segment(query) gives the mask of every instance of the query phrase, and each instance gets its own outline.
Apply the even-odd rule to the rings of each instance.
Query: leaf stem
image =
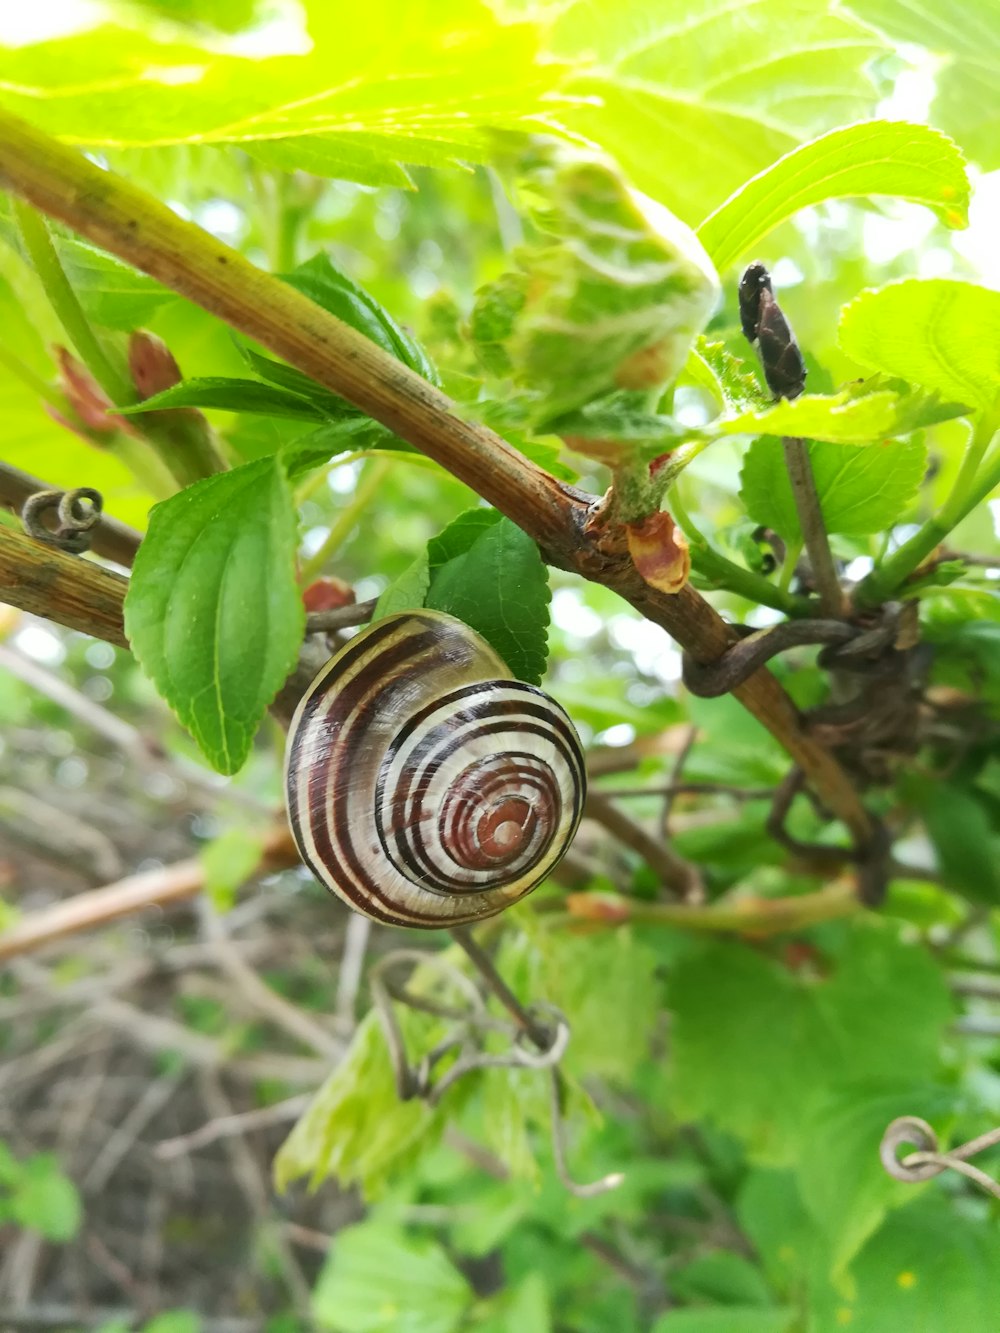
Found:
[[[761,575],[743,568],[722,555],[710,546],[687,512],[680,498],[679,489],[675,484],[668,497],[669,510],[689,541],[693,569],[715,586],[733,592],[751,602],[769,606],[791,617],[807,617],[812,610],[807,599],[791,595],[786,588],[774,584]]]
[[[997,409],[982,415],[977,423],[951,491],[942,509],[859,583],[853,594],[854,603],[861,608],[879,605],[890,597],[931,554],[947,536],[1000,482],[1000,451],[980,473],[980,468],[1000,423]]]
[[[114,406],[124,406],[137,401],[137,393],[124,374],[114,367],[100,341],[94,332],[66,275],[55,248],[47,222],[42,214],[15,197],[14,202],[15,217],[24,246],[51,305],[74,349]]]
[[[391,460],[383,457],[372,460],[358,482],[352,497],[333,522],[325,539],[315,553],[301,565],[300,582],[307,587],[321,572],[330,558],[338,550],[357,524],[358,519],[378,492],[391,468]]]
[[[863,909],[853,879],[841,878],[815,892],[776,898],[749,897],[700,905],[690,905],[644,901],[607,893],[574,893],[567,896],[568,911],[545,918],[547,927],[562,926],[610,927],[638,923],[717,933],[733,933],[762,936],[797,931],[819,923],[855,914]]]
[[[783,437],[782,441],[786,466],[805,544],[823,612],[827,617],[841,617],[845,610],[845,600],[831,552],[813,475],[806,441],[797,437]]]

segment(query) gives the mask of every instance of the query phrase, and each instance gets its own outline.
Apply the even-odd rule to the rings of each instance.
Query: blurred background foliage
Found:
[[[900,831],[899,870],[880,914],[815,927],[792,939],[709,939],[650,924],[575,932],[553,928],[567,886],[657,898],[657,879],[635,853],[586,821],[564,877],[497,922],[490,940],[516,993],[558,1004],[573,1026],[567,1059],[570,1168],[581,1181],[622,1169],[624,1185],[592,1200],[568,1194],[555,1171],[546,1084],[528,1072],[491,1071],[455,1089],[438,1109],[398,1102],[380,1030],[370,1016],[365,968],[401,944],[394,931],[362,929],[299,868],[257,872],[261,833],[280,801],[280,734],[268,724],[236,779],[216,778],[128,654],[5,610],[0,628],[0,929],[101,884],[202,856],[206,894],[10,961],[0,975],[0,1313],[15,1328],[142,1328],[147,1333],[453,1333],[794,1333],[984,1330],[996,1326],[997,1205],[957,1178],[907,1187],[881,1172],[876,1145],[893,1116],[920,1114],[956,1143],[987,1129],[1000,1113],[1000,942],[997,531],[985,504],[948,541],[982,560],[923,600],[924,632],[937,651],[932,682],[956,701],[956,744],[920,755],[875,802]],[[421,339],[453,394],[472,402],[480,381],[465,331],[476,290],[503,272],[524,228],[496,167],[511,136],[554,119],[612,152],[634,182],[693,225],[784,152],[830,127],[878,113],[928,121],[955,137],[971,161],[975,193],[967,232],[905,201],[836,201],[805,209],[767,238],[766,257],[820,392],[858,375],[836,342],[838,310],[861,290],[896,278],[954,276],[997,286],[1000,20],[990,0],[958,6],[867,0],[840,7],[775,0],[747,26],[725,5],[444,0],[280,7],[265,0],[139,0],[0,15],[0,101],[113,166],[268,269],[284,274],[322,251]],[[710,898],[806,893],[818,880],[766,832],[770,796],[788,764],[778,745],[731,699],[695,700],[681,690],[679,654],[609,591],[554,571],[547,686],[577,721],[604,790],[701,868]],[[136,476],[124,433],[82,439],[51,415],[65,407],[52,348],[65,340],[0,200],[0,457],[57,485],[95,485],[113,514],[142,528],[156,492]],[[380,594],[476,495],[416,455],[359,453],[312,474],[299,488],[303,565],[348,583],[359,602]],[[185,375],[246,375],[230,329],[194,305],[67,237],[60,254],[88,315],[112,344],[137,326],[163,337]],[[720,551],[752,567],[762,551],[738,493],[747,439],[718,441],[684,473],[679,496]],[[932,468],[891,531],[832,539],[855,578],[941,503],[959,466],[968,428],[953,420],[925,430]],[[304,432],[301,421],[208,412],[235,461],[263,457]],[[820,701],[824,679],[807,652],[777,670],[800,707]],[[734,273],[709,332],[740,351]],[[564,452],[558,466],[596,494],[608,483],[599,464]],[[774,613],[717,590],[712,600],[731,618],[769,624]],[[435,1042],[440,1021],[421,1013],[406,1028],[416,1050]],[[704,421],[704,395],[682,383],[674,408]],[[685,782],[715,785],[663,802],[683,752]],[[795,833],[815,837],[819,817],[795,808]],[[329,96],[329,66],[359,73]]]

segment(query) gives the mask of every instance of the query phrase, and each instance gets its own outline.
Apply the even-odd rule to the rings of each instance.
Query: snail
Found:
[[[427,929],[461,925],[493,916],[531,891],[550,873],[567,849],[579,824],[586,787],[582,745],[565,711],[541,690],[513,678],[498,654],[463,622],[437,611],[417,610],[386,616],[348,642],[319,672],[297,707],[289,732],[285,775],[289,820],[301,857],[323,884],[361,913],[387,923]]]

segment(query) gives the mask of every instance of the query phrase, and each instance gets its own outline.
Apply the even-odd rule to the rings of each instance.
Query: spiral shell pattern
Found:
[[[438,612],[419,610],[386,617],[348,643],[317,675],[297,708],[290,730],[286,766],[286,788],[290,824],[301,855],[320,881],[363,914],[388,923],[429,929],[474,922],[494,915],[529,892],[554,868],[571,842],[582,812],[586,777],[580,740],[565,712],[541,690],[513,679],[497,654],[462,622]]]

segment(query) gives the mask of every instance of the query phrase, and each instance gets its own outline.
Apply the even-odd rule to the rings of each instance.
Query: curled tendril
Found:
[[[514,1002],[520,1021],[505,1021],[490,1014],[477,984],[444,958],[412,949],[399,949],[384,956],[369,974],[373,1003],[385,1035],[400,1099],[419,1098],[434,1107],[457,1081],[473,1071],[495,1068],[517,1068],[548,1071],[551,1082],[552,1144],[555,1169],[564,1187],[577,1197],[588,1198],[617,1187],[625,1177],[615,1172],[588,1184],[574,1181],[567,1166],[566,1127],[563,1109],[565,1083],[559,1067],[570,1041],[571,1027],[558,1007],[542,1001],[524,1008]],[[415,1063],[411,1062],[395,1010],[397,1003],[454,1021],[456,1027]],[[389,978],[392,972],[419,965],[432,967],[470,1002],[467,1010],[413,993]],[[465,948],[484,982],[510,1011],[512,996],[491,964],[483,969],[477,963],[478,947],[471,950]],[[505,1051],[490,1054],[480,1049],[479,1041],[485,1032],[504,1033],[511,1042]],[[442,1060],[453,1054],[456,1059],[443,1073],[435,1073]]]
[[[33,538],[72,554],[79,554],[89,549],[92,533],[102,514],[103,500],[101,493],[92,487],[79,487],[67,491],[47,490],[36,492],[25,501],[21,511],[21,518],[26,532]],[[50,526],[54,516],[55,526]]]
[[[970,1163],[967,1159],[1000,1143],[1000,1127],[947,1151],[941,1151],[935,1131],[925,1120],[914,1116],[904,1116],[892,1121],[884,1133],[879,1150],[880,1160],[887,1173],[895,1179],[909,1183],[925,1182],[947,1170],[956,1171],[971,1180],[996,1199],[1000,1199],[1000,1183]],[[900,1158],[899,1151],[904,1145],[916,1149]]]

